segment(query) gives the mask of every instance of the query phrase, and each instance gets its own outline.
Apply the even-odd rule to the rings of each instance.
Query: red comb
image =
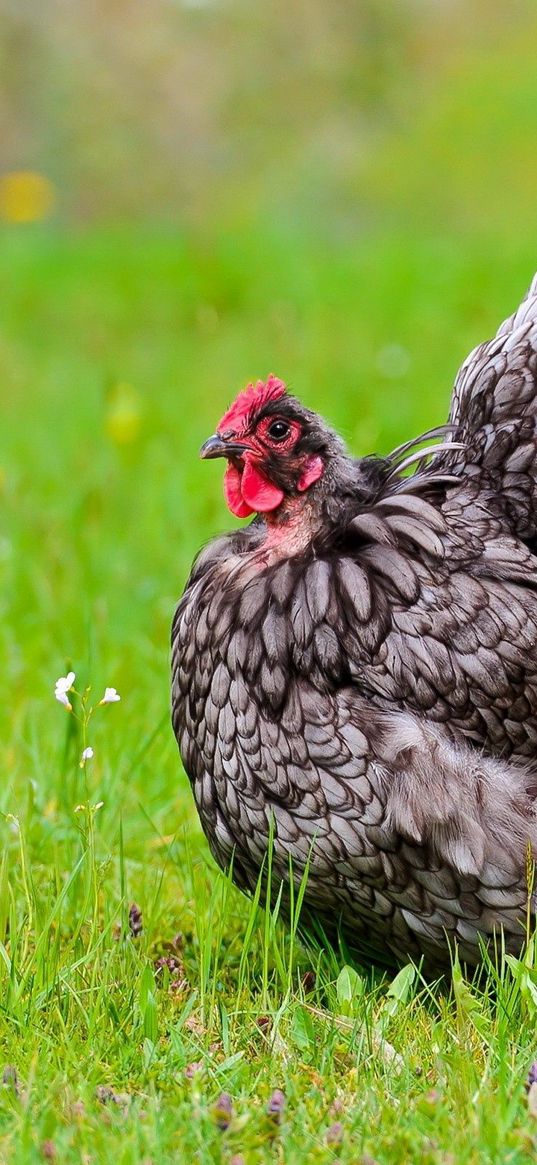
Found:
[[[278,399],[286,393],[286,386],[281,380],[271,374],[265,383],[260,380],[247,386],[237,397],[232,405],[222,418],[217,428],[217,432],[224,432],[229,429],[236,433],[246,429],[254,414],[270,401]]]

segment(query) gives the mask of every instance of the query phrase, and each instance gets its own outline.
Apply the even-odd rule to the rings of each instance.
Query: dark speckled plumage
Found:
[[[523,939],[527,899],[527,854],[537,843],[537,575],[535,558],[537,469],[537,284],[535,280],[526,300],[492,340],[473,351],[457,377],[445,442],[408,478],[397,468],[402,458],[353,460],[322,421],[289,396],[264,406],[264,413],[304,418],[307,452],[323,456],[324,475],[302,494],[274,463],[271,470],[285,496],[280,515],[257,516],[249,526],[215,540],[199,555],[176,613],[173,628],[173,725],[204,829],[216,860],[246,890],[254,888],[274,818],[276,874],[287,879],[290,853],[297,880],[310,859],[306,907],[330,929],[340,920],[354,946],[382,964],[422,955],[430,970],[446,966],[454,939],[468,964],[479,961],[479,935],[488,939],[502,926],[507,947],[517,951]]]

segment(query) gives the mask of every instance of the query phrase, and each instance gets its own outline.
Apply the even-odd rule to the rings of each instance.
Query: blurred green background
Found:
[[[168,830],[192,815],[187,790],[178,811],[179,766],[166,721],[168,626],[194,552],[209,535],[231,523],[221,496],[221,466],[199,465],[196,451],[236,392],[247,380],[273,371],[336,424],[357,452],[380,451],[445,418],[454,371],[471,346],[490,334],[519,300],[537,264],[537,13],[533,4],[368,0],[331,5],[319,0],[254,5],[236,0],[50,2],[45,6],[1,0],[0,361],[3,412],[0,440],[2,616],[6,812],[25,795],[30,751],[45,804],[56,763],[59,708],[51,706],[51,684],[70,664],[95,684],[114,683],[124,695],[107,763],[137,819],[125,842],[143,853],[150,829],[134,807],[139,791]],[[132,755],[159,723],[161,735],[135,772]],[[106,775],[97,756],[92,771],[97,793]]]
[[[275,0],[263,5],[240,0],[78,0],[0,0],[0,774],[0,987],[13,992],[0,1017],[1,1054],[43,1088],[36,1144],[62,1121],[63,1081],[91,1098],[102,1080],[146,1089],[147,1075],[140,1053],[143,1026],[115,935],[133,898],[144,912],[144,937],[136,973],[145,977],[156,949],[180,930],[189,935],[185,957],[194,1000],[202,969],[209,984],[215,879],[169,725],[168,640],[173,609],[196,550],[211,535],[234,524],[221,497],[221,464],[200,464],[197,451],[241,386],[272,371],[338,427],[356,453],[381,452],[446,418],[453,376],[469,349],[492,334],[520,300],[537,265],[537,10],[533,2],[438,0]],[[54,698],[54,681],[71,667],[99,700],[105,685],[117,686],[122,703],[97,711],[88,740],[96,756],[81,770],[82,733]],[[223,925],[232,999],[249,907],[234,893]],[[32,1125],[22,1142],[0,1091],[0,1124],[27,1165]],[[102,802],[102,808],[84,833],[76,805]],[[162,1079],[183,1079],[164,1049]],[[159,1023],[168,1032],[179,1005],[171,998]],[[175,1099],[167,1112],[173,1141],[176,1125]],[[460,1146],[467,1136],[453,1106]],[[475,1111],[473,1082],[466,1112]],[[318,1125],[316,1100],[309,1135]]]

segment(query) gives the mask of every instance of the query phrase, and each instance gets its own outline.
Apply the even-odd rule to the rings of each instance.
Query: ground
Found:
[[[29,1162],[257,1162],[521,1162],[536,1159],[537,1107],[523,1086],[536,1052],[533,954],[472,986],[456,975],[452,990],[425,985],[409,967],[394,981],[374,982],[365,968],[348,967],[345,952],[315,953],[258,904],[247,902],[216,870],[200,830],[169,723],[168,637],[173,610],[195,551],[206,538],[232,524],[221,495],[221,464],[200,464],[196,451],[245,380],[273,372],[333,421],[356,452],[384,451],[445,418],[453,373],[471,346],[490,335],[521,298],[537,260],[524,249],[417,232],[334,240],[260,229],[233,234],[98,231],[60,234],[53,227],[6,228],[2,236],[0,355],[3,412],[0,442],[1,763],[0,970],[0,1161]],[[74,713],[96,706],[87,728],[53,697],[56,679],[75,671]],[[107,685],[117,688],[121,701],[99,704]],[[79,767],[86,746],[95,754]]]

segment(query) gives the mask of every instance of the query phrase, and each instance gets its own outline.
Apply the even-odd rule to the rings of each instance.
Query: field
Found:
[[[200,830],[169,723],[168,638],[174,605],[199,544],[232,523],[221,496],[221,464],[201,464],[196,453],[235,393],[249,379],[275,371],[309,404],[327,414],[357,453],[381,451],[445,418],[455,369],[473,345],[490,335],[518,302],[533,272],[529,247],[395,229],[350,242],[267,229],[225,233],[97,229],[71,234],[40,226],[4,230],[0,273],[2,412],[0,447],[0,559],[2,616],[0,950],[0,1160],[4,1162],[200,1162],[432,1163],[526,1162],[537,1153],[537,1117],[523,1087],[536,1050],[537,979],[528,965],[512,964],[473,987],[457,976],[452,991],[424,984],[409,968],[394,982],[373,980],[365,968],[346,966],[345,953],[308,950],[277,919],[240,896],[216,870]],[[74,718],[54,697],[55,680],[75,671]],[[116,687],[121,702],[99,705],[106,686]],[[91,746],[95,755],[80,767],[81,750]],[[97,706],[86,728],[82,713]]]

